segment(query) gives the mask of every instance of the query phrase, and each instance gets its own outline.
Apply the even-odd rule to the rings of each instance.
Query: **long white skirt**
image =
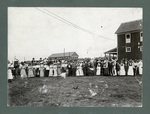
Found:
[[[121,66],[120,69],[120,75],[125,75],[125,71],[124,66]]]
[[[53,74],[54,77],[58,76],[57,71],[57,69],[54,69],[54,76]]]
[[[96,75],[100,75],[101,69],[101,67],[97,67]]]
[[[49,76],[53,76],[53,68],[50,68],[49,71]]]
[[[8,79],[13,79],[13,77],[11,69],[8,69]]]
[[[28,73],[28,77],[34,77],[33,70],[31,69],[29,69]]]
[[[76,71],[76,76],[80,76],[80,71],[79,66]]]
[[[141,65],[139,67],[139,74],[142,75],[143,73],[143,69]]]
[[[83,74],[83,70],[82,67],[79,68],[80,73],[80,77],[81,76],[85,75]]]
[[[128,75],[134,76],[133,75],[133,67],[131,66],[129,66]]]
[[[40,77],[44,77],[44,69],[41,68],[40,71]]]
[[[27,76],[25,69],[21,69],[21,73],[19,74],[21,74],[21,78],[26,78]]]

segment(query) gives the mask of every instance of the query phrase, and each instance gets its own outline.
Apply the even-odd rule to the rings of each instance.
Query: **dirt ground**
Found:
[[[66,107],[141,107],[142,105],[142,83],[137,82],[139,81],[137,80],[142,81],[142,76],[137,76],[137,78],[136,78],[132,76],[114,76],[116,77],[108,76],[89,76],[83,77],[85,76],[81,77],[68,77],[65,79],[61,77],[50,77],[36,78],[20,79],[16,79],[11,82],[13,83],[8,83],[8,105],[11,106],[45,106]]]

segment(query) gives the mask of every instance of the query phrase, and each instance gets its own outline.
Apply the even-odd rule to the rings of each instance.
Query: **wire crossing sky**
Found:
[[[65,19],[61,17],[46,9],[43,10],[45,10],[52,14],[53,16],[51,17],[53,17],[67,24],[76,28],[83,31],[93,35],[97,35],[95,34],[94,33],[79,26],[73,23],[68,21]],[[106,39],[113,40],[115,39],[107,38],[103,36],[98,35],[97,37],[105,38]],[[36,9],[42,12],[47,14],[46,12],[43,11],[37,8]],[[48,15],[50,14],[47,15],[51,16],[52,15]],[[57,16],[55,17],[54,16]]]
[[[9,7],[8,10],[8,58],[11,62],[15,57],[21,61],[26,60],[30,60],[34,57],[35,59],[44,58],[49,56],[54,53],[63,53],[65,47],[65,52],[70,52],[74,51],[78,53],[80,57],[97,57],[102,56],[104,52],[118,46],[117,45],[117,36],[115,33],[121,23],[135,20],[142,19],[142,8],[101,8],[99,7],[95,8],[85,7],[81,8],[73,7],[28,7]]]

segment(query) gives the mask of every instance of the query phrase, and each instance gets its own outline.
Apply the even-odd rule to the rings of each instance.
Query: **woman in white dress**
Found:
[[[78,62],[76,72],[76,76],[80,76],[80,64]]]
[[[55,65],[51,64],[49,67],[49,76],[53,76],[54,74],[54,73],[53,70],[54,72],[53,66]]]
[[[124,77],[125,73],[124,64],[121,60],[120,69],[120,75],[123,75]]]
[[[53,72],[54,76],[53,74],[54,77],[58,76],[57,72],[58,74],[57,70],[57,66],[56,63],[53,67]]]
[[[44,77],[44,66],[45,65],[41,64],[39,69],[40,71],[40,77]]]
[[[112,62],[112,76],[115,76],[116,74],[116,61],[114,59]]]
[[[33,68],[31,65],[32,64],[29,64],[28,69],[28,77],[34,77]]]
[[[26,65],[25,67],[23,62],[22,64],[21,69],[20,75],[21,73],[21,78],[27,78],[27,75],[25,69],[26,69]]]
[[[98,62],[96,74],[97,75],[99,76],[101,71],[100,62]]]
[[[131,59],[129,62],[129,66],[128,75],[133,76],[133,61]]]
[[[142,75],[143,71],[143,61],[141,59],[139,62],[139,74]]]
[[[8,64],[8,73],[7,71],[8,75],[8,82],[11,82],[13,78],[11,65],[12,64]]]
[[[57,62],[57,66],[56,64],[57,68],[57,76],[60,76],[61,74],[61,66],[60,62]]]
[[[83,73],[83,67],[81,66],[83,66],[81,62],[79,70],[80,72],[80,76],[81,76],[85,75]]]

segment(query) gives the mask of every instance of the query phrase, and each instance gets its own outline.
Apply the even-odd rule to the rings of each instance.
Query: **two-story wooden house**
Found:
[[[121,60],[127,58],[128,60],[131,59],[142,59],[142,55],[143,43],[143,33],[142,28],[143,30],[143,25],[142,20],[135,20],[137,21],[133,21],[122,23],[117,30],[115,34],[117,34],[117,46],[118,44],[117,48],[117,52],[118,60]]]

